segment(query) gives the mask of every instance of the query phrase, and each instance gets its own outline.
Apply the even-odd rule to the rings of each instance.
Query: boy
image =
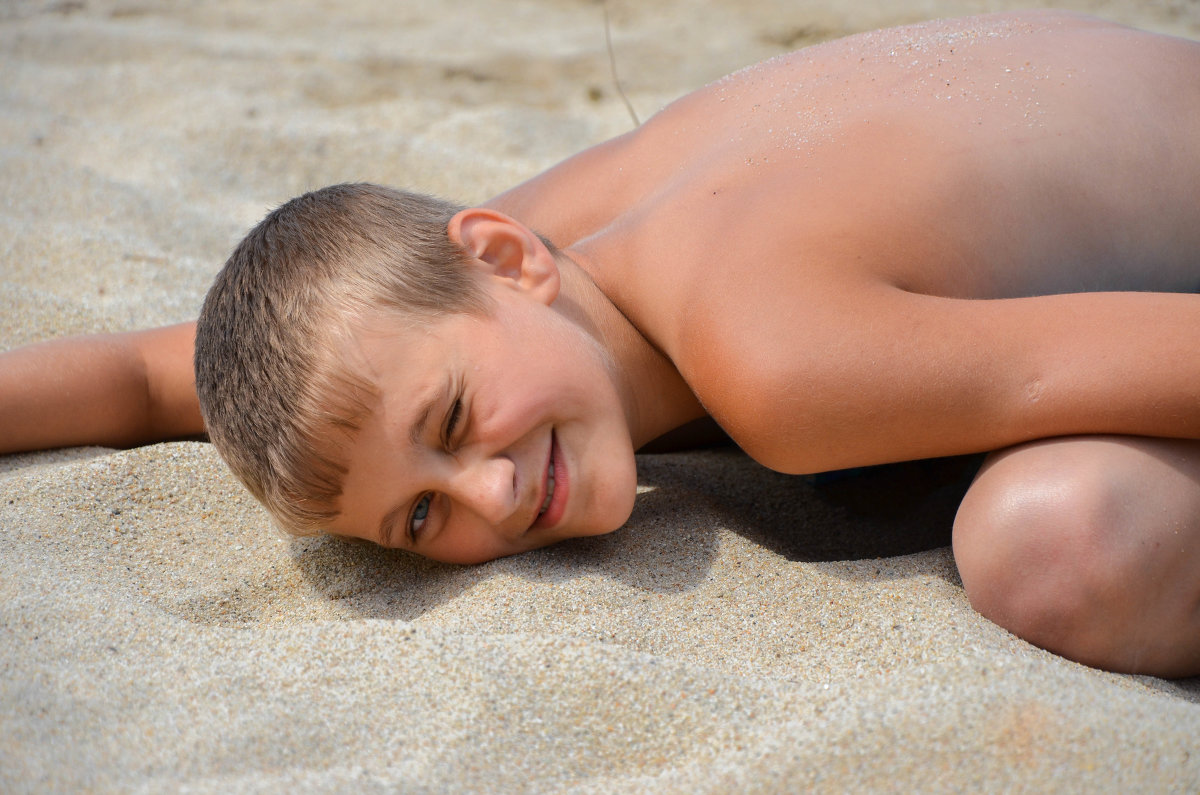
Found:
[[[7,354],[3,449],[90,441],[127,444],[207,430],[239,476],[293,532],[326,530],[457,562],[479,561],[621,526],[633,506],[635,449],[672,429],[709,416],[750,455],[771,468],[798,473],[968,452],[993,451],[961,505],[954,529],[955,554],[969,598],[982,613],[1033,642],[1091,665],[1176,676],[1200,673],[1200,300],[1200,212],[1200,45],[1067,15],[1039,13],[940,22],[859,36],[811,48],[733,75],[674,103],[634,132],[590,149],[476,209],[366,186],[339,186],[294,200],[265,219],[238,248],[213,287],[196,333],[196,387],[186,371],[194,334],[190,325]],[[89,348],[104,355],[63,384],[55,379]],[[130,390],[142,401],[117,416]]]

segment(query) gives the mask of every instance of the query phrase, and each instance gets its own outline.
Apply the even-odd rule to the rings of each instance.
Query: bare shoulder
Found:
[[[627,201],[629,188],[622,165],[629,157],[631,135],[624,135],[589,148],[561,162],[542,173],[489,200],[487,206],[512,216],[564,248],[592,234],[609,220],[622,201]]]
[[[882,329],[863,321],[890,311],[885,302],[871,299],[886,289],[879,282],[821,267],[794,268],[772,280],[753,280],[732,284],[711,280],[694,280],[678,303],[688,309],[677,314],[676,331],[667,344],[673,362],[710,415],[738,445],[759,462],[777,470],[801,473],[855,464],[840,459],[840,450],[822,447],[822,439],[846,437],[838,425],[855,412],[847,410],[874,386],[865,377],[869,361],[878,359],[878,350],[889,344]]]

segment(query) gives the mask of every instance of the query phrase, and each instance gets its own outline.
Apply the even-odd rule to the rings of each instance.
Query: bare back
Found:
[[[607,285],[636,272],[633,288],[652,271],[674,284],[683,276],[705,281],[714,269],[752,264],[753,258],[728,251],[730,239],[782,254],[794,267],[861,259],[862,266],[916,290],[947,295],[994,297],[1099,289],[1161,288],[1190,290],[1200,286],[1193,256],[1200,241],[1200,45],[1072,15],[1035,13],[941,21],[862,34],[783,56],[735,73],[669,106],[634,133],[589,151],[521,188],[552,206],[528,208],[522,217],[568,246],[591,252],[605,267],[597,276]],[[532,210],[550,216],[543,225],[524,217]],[[570,218],[555,215],[570,206]]]
[[[1109,431],[1154,434],[1162,428],[1096,420],[1105,387],[1079,381],[1106,341],[1062,318],[1092,305],[1020,303],[995,308],[919,298],[982,299],[1112,290],[1195,291],[1200,281],[1200,45],[1070,15],[1035,13],[936,22],[857,36],[793,53],[737,73],[673,104],[637,131],[582,154],[497,201],[568,246],[595,280],[650,341],[670,357],[702,402],[746,450],[775,467],[799,470],[998,447],[1042,435]],[[1043,400],[1042,415],[1011,417],[1054,389],[1081,390],[1095,394],[1061,406]],[[1139,308],[1108,302],[1095,320],[1104,325]],[[962,383],[937,381],[949,370],[975,370],[979,383]],[[1080,362],[1077,373],[1056,366],[1056,345]],[[942,426],[904,432],[896,426],[935,420]],[[1045,380],[1051,367],[1061,374],[1061,385]],[[795,462],[786,450],[813,451]],[[998,356],[1012,366],[989,372]]]

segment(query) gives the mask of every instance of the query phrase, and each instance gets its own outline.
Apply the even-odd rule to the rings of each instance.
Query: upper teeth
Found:
[[[547,510],[551,502],[554,493],[555,485],[555,468],[552,462],[549,467],[547,486],[547,493],[540,510],[539,515]]]

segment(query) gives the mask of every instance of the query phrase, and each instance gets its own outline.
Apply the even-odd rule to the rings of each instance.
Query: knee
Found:
[[[955,557],[968,598],[979,613],[1031,643],[1082,662],[1111,668],[1129,612],[1128,600],[1137,592],[1137,561],[1117,553],[1113,540],[1120,532],[1126,500],[1121,483],[1096,471],[1005,471],[1004,458],[982,472],[964,500],[955,521],[953,541]]]

